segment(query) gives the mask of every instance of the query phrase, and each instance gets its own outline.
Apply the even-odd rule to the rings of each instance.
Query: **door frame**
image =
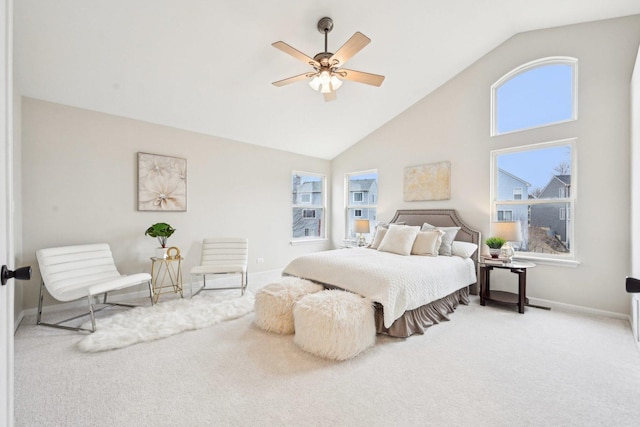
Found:
[[[2,230],[0,234],[0,264],[6,264],[10,269],[14,269],[13,177],[13,63],[12,59],[13,43],[13,0],[0,0],[0,166],[5,171],[0,173],[0,226]],[[0,287],[0,344],[2,348],[0,353],[0,425],[13,426],[14,420],[14,281],[10,280],[6,285]]]

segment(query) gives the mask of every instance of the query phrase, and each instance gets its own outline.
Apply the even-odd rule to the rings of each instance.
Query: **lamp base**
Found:
[[[359,237],[357,243],[358,247],[362,247],[366,246],[366,241],[363,235],[361,233]]]

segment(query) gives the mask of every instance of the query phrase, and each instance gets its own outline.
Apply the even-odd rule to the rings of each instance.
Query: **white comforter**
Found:
[[[384,324],[387,328],[406,311],[414,309],[448,295],[457,290],[476,282],[476,275],[473,261],[456,256],[440,256],[436,257],[420,256],[405,256],[364,248],[351,248],[322,252],[301,256],[295,259],[284,269],[283,273],[339,287],[367,297],[383,306]]]

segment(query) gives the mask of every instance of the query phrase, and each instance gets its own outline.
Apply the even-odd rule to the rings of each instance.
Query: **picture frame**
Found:
[[[449,161],[445,161],[435,163],[416,166],[406,167],[404,171],[404,201],[426,201],[449,200],[451,196],[450,190],[451,182],[451,165]]]
[[[138,186],[137,209],[141,211],[187,211],[187,161],[183,158],[147,153],[137,152],[138,168]]]

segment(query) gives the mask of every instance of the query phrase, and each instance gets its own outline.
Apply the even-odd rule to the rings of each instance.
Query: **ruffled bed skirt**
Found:
[[[395,337],[408,337],[414,334],[423,334],[427,328],[439,323],[444,320],[449,320],[449,314],[453,313],[456,307],[461,303],[467,305],[469,304],[469,287],[465,287],[457,291],[440,299],[415,309],[406,311],[403,316],[395,320],[391,327],[387,328],[384,325],[383,307],[376,302],[375,319],[377,333],[384,334]]]

